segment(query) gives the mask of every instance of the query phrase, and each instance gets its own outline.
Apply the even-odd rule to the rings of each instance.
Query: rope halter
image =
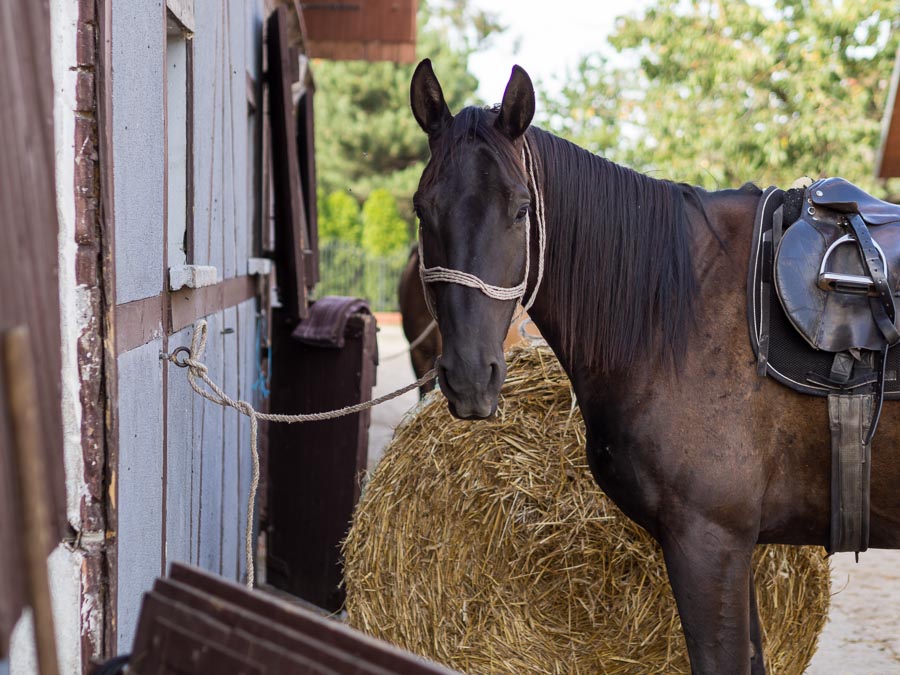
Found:
[[[503,301],[518,301],[524,298],[530,273],[530,247],[531,209],[528,210],[525,223],[525,246],[526,260],[523,280],[515,286],[505,287],[488,284],[474,274],[438,266],[426,268],[424,264],[424,257],[420,227],[419,269],[427,307],[435,321],[437,317],[427,284],[441,282],[458,284],[479,290],[488,297]],[[527,138],[524,138],[522,157],[535,199],[535,213],[537,224],[539,249],[537,279],[532,293],[519,312],[512,319],[512,323],[533,305],[542,281],[544,270],[544,256],[546,236],[543,195],[540,190],[536,177],[534,157]]]

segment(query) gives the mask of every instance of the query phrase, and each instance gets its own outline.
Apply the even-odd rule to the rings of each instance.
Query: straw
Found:
[[[584,426],[566,377],[552,353],[545,348],[519,347],[508,354],[509,372],[495,419],[475,423],[452,420],[441,397],[432,397],[399,428],[382,461],[367,484],[344,548],[348,619],[353,627],[467,673],[623,673],[690,672],[684,641],[659,547],[645,532],[624,516],[593,482],[584,454]],[[809,663],[827,616],[830,588],[828,563],[821,550],[807,547],[758,546],[754,563],[768,669],[773,673],[802,673]]]

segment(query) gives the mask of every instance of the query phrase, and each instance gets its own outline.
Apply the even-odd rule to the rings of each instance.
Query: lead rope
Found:
[[[524,277],[521,283],[512,287],[502,287],[488,284],[478,277],[470,273],[438,266],[426,268],[424,264],[424,257],[420,226],[419,271],[427,308],[436,322],[437,317],[427,284],[440,282],[455,283],[477,289],[489,297],[502,301],[519,300],[524,298],[530,273],[530,241],[531,219],[529,210],[526,219],[525,245],[526,255]],[[538,245],[539,249],[537,278],[535,286],[528,300],[512,318],[511,324],[531,308],[539,290],[544,272],[544,259],[546,232],[543,195],[537,182],[534,158],[527,138],[524,138],[522,157],[532,187],[535,200],[535,215],[538,228]]]
[[[260,474],[257,439],[259,420],[286,423],[298,423],[327,420],[360,412],[397,397],[425,384],[436,377],[436,369],[431,370],[413,383],[393,392],[369,401],[326,412],[289,415],[257,412],[247,401],[231,399],[208,375],[208,368],[202,361],[208,335],[208,325],[204,319],[195,324],[190,348],[180,347],[164,357],[178,367],[187,368],[188,383],[196,393],[211,402],[224,407],[231,407],[250,419],[250,444],[252,463],[252,475],[247,507],[247,521],[245,533],[245,551],[247,570],[247,588],[253,588],[255,579],[253,555],[253,530],[255,503]],[[186,358],[178,359],[180,353],[187,353]],[[209,388],[204,388],[198,379]]]

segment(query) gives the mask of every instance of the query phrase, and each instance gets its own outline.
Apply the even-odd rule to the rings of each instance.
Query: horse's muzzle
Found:
[[[449,358],[445,355],[441,360],[438,371],[441,390],[448,400],[448,408],[454,417],[468,420],[489,418],[496,411],[500,388],[505,378],[506,366],[504,361],[491,361],[477,365],[471,361],[459,359]]]

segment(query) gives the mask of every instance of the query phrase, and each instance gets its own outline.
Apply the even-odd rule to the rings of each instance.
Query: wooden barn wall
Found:
[[[115,581],[116,649],[121,653],[130,649],[142,594],[172,561],[186,561],[240,582],[245,575],[244,532],[251,469],[248,421],[193,394],[184,371],[161,359],[160,354],[190,344],[192,325],[173,332],[166,309],[173,296],[166,293],[166,199],[165,2],[131,0],[112,3],[112,138],[115,239],[116,306],[119,317],[136,316],[130,309],[141,303],[140,345],[131,330],[126,345],[119,326],[117,421],[118,459],[113,498],[117,519],[117,573]],[[252,186],[256,136],[254,118],[248,115],[248,90],[259,77],[260,29],[263,11],[261,0],[194,0],[192,48],[193,106],[192,146],[193,264],[215,266],[219,282],[247,275],[247,259],[254,254],[252,224],[257,198]],[[251,298],[208,314],[209,336],[205,358],[211,376],[233,396],[255,401],[257,299]]]

